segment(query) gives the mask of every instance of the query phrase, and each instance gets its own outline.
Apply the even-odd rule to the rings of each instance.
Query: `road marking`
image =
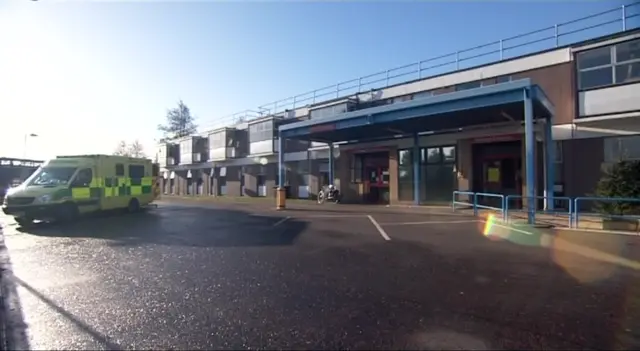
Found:
[[[291,218],[292,217],[287,216],[287,217],[281,219],[275,223],[274,222],[273,227],[275,227],[283,223]]]
[[[367,215],[367,216],[379,232],[380,234],[385,240],[390,241],[391,239],[384,230],[378,223],[371,215]]]
[[[533,233],[520,229],[497,223],[494,221],[492,221],[490,225],[500,227],[504,229],[510,230],[524,234],[529,235],[533,235]],[[488,222],[484,221],[479,221],[486,224]]]
[[[449,224],[470,223],[476,223],[479,221],[477,220],[460,220],[458,221],[433,221],[411,222],[396,222],[380,223],[380,225],[391,226],[398,225],[396,226],[407,225],[414,225],[435,224]]]

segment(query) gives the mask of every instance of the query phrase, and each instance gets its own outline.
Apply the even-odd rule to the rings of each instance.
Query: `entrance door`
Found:
[[[486,158],[482,164],[482,179],[483,187],[482,192],[486,193],[510,195],[519,195],[521,192],[521,181],[520,177],[521,159],[516,156],[509,156],[505,155],[498,158]],[[494,206],[499,207],[499,198],[488,198],[481,201],[484,203],[490,203]]]
[[[366,177],[367,175],[366,182],[367,190],[365,196],[366,196],[365,200],[369,203],[389,203],[389,171],[388,167],[367,167],[365,171]]]

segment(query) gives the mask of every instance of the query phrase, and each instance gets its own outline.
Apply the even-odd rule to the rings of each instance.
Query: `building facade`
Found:
[[[378,139],[346,136],[330,150],[327,144],[306,140],[286,140],[279,151],[278,133],[279,127],[306,120],[318,120],[413,101],[527,79],[542,89],[554,107],[552,133],[555,155],[552,178],[546,177],[543,145],[547,137],[538,123],[535,127],[536,194],[543,195],[549,179],[553,179],[553,188],[557,196],[580,196],[593,192],[603,166],[621,158],[640,159],[640,80],[640,29],[626,30],[580,42],[439,75],[388,85],[365,92],[359,82],[356,91],[330,100],[320,101],[160,145],[156,157],[162,168],[164,194],[204,196],[258,196],[273,197],[278,183],[278,153],[283,152],[285,169],[284,183],[291,198],[314,198],[320,188],[330,182],[329,153],[334,155],[333,181],[343,194],[345,202],[393,204],[414,203],[430,204],[450,202],[453,190],[510,194],[524,194],[523,171],[524,152],[523,125],[506,110],[496,111],[502,120],[466,128],[425,131],[413,136],[405,130],[391,131],[392,136]],[[420,176],[419,199],[415,198],[413,176]],[[417,164],[421,171],[413,171]]]

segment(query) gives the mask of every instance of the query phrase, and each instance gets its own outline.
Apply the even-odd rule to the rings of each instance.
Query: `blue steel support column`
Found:
[[[334,166],[335,162],[334,157],[334,148],[333,143],[330,142],[329,145],[329,181],[330,185],[334,185]]]
[[[413,139],[413,181],[414,197],[413,195],[415,205],[420,205],[420,154],[419,141],[419,137],[417,133],[415,133]]]
[[[531,97],[531,91],[525,88],[524,93],[525,145],[525,150],[526,188],[527,194],[526,194],[528,210],[528,224],[535,224],[536,199],[535,198],[535,161],[534,156],[535,144],[535,140],[533,120],[533,105]]]
[[[545,154],[546,168],[545,166],[546,174],[545,173],[546,181],[546,188],[545,193],[546,198],[547,210],[554,210],[554,195],[555,173],[555,143],[552,136],[552,118],[550,117],[546,119],[545,128]]]
[[[284,140],[281,134],[279,134],[278,145],[278,176],[279,174],[278,183],[278,188],[283,188],[285,184],[285,175],[286,177],[284,158]]]

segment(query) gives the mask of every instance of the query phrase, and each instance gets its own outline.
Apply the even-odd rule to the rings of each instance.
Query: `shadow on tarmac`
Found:
[[[16,230],[25,234],[50,237],[91,238],[109,240],[115,246],[135,245],[149,243],[167,245],[204,247],[265,246],[279,246],[292,245],[300,234],[307,228],[308,223],[293,219],[286,219],[282,216],[253,216],[243,211],[237,210],[186,207],[182,208],[173,208],[151,209],[143,212],[131,214],[103,214],[84,217],[72,223],[40,222],[25,228],[20,227]]]

